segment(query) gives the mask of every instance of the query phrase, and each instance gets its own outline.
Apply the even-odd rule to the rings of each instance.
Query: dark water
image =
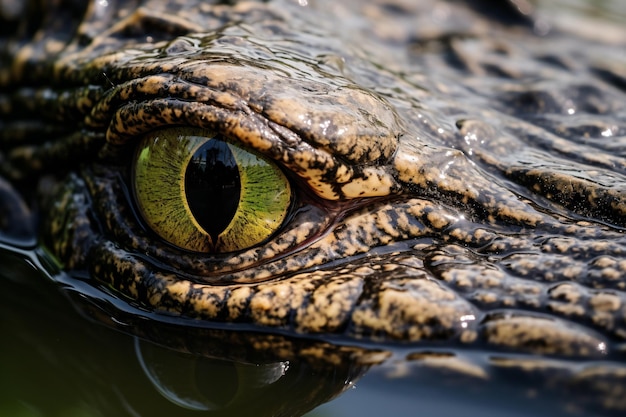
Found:
[[[549,372],[527,372],[494,366],[498,358],[471,351],[453,351],[444,347],[360,346],[334,346],[321,340],[302,340],[273,335],[176,325],[163,316],[157,321],[150,314],[118,301],[104,290],[63,275],[42,250],[18,250],[4,246],[0,251],[2,290],[0,294],[0,331],[2,335],[0,369],[0,416],[296,416],[314,408],[307,416],[512,416],[621,415],[618,411],[597,408],[605,400],[583,383],[573,384],[569,372],[561,373],[559,368],[568,363],[555,360]],[[446,366],[426,366],[410,359],[427,353],[454,360]],[[530,361],[537,359],[529,356],[512,358]]]
[[[184,326],[151,315],[112,297],[103,289],[65,276],[41,250],[0,245],[0,350],[0,417],[62,416],[73,417],[120,416],[221,416],[306,415],[310,417],[379,416],[497,416],[624,415],[605,407],[604,397],[583,383],[572,383],[567,372],[560,372],[567,362],[550,361],[552,372],[524,372],[494,365],[496,359],[469,351],[452,351],[444,347],[352,346],[341,341],[308,340],[260,334],[251,329],[245,332]],[[586,2],[569,0],[567,10],[555,16],[560,25],[575,26],[581,14],[592,15],[597,25],[607,20],[614,24],[626,24],[623,1]],[[456,360],[445,362],[456,366],[428,367],[407,359],[425,351]],[[544,9],[553,10],[564,2],[545,3]],[[599,36],[612,36],[609,28]],[[341,347],[335,348],[329,342],[337,342]],[[592,30],[599,26],[592,25],[583,30]],[[533,357],[517,358],[531,362]]]
[[[149,314],[118,302],[106,293],[59,273],[43,251],[9,251],[2,249],[0,253],[3,288],[0,297],[0,331],[2,335],[0,370],[0,416],[140,416],[231,415],[298,415],[309,401],[325,401],[354,376],[349,366],[339,373],[336,368],[313,369],[305,364],[245,353],[247,347],[239,341],[246,339],[263,342],[259,337],[239,332],[229,338],[229,332],[200,329],[154,322]],[[151,343],[149,339],[160,340],[166,347]],[[313,392],[315,400],[306,399]]]

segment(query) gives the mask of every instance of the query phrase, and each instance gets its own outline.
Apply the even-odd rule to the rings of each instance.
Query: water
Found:
[[[548,371],[528,372],[496,366],[498,354],[487,356],[475,351],[457,351],[431,345],[427,348],[394,346],[333,346],[321,340],[303,340],[274,335],[175,325],[164,316],[157,320],[149,313],[119,302],[104,291],[67,277],[39,250],[8,250],[5,246],[0,252],[3,288],[0,294],[0,331],[4,338],[0,346],[0,416],[26,417],[37,416],[241,416],[300,415],[313,408],[308,417],[378,416],[382,415],[405,416],[564,416],[578,410],[585,415],[611,415],[611,411],[593,412],[599,397],[583,383],[573,383],[565,362],[547,360]],[[415,361],[419,355],[430,355],[445,366],[429,367],[427,361]],[[508,358],[531,362],[538,358],[530,356]]]
[[[305,398],[314,393],[312,401],[324,401],[353,376],[349,367],[341,377],[335,368],[330,373],[291,361],[248,355],[240,337],[261,341],[257,336],[234,333],[232,340],[223,332],[180,327],[172,328],[166,323],[150,323],[149,314],[128,306],[121,311],[112,306],[117,301],[103,293],[80,285],[66,286],[63,282],[67,277],[62,274],[51,275],[41,269],[45,254],[26,251],[18,254],[2,251],[0,259],[4,266],[2,280],[5,289],[1,296],[0,332],[4,335],[1,345],[0,400],[0,416],[136,416],[207,415],[263,415],[273,409],[284,407],[283,397]],[[141,338],[110,328],[114,326],[132,333],[142,332]],[[159,339],[167,348],[151,343],[148,339]],[[240,360],[220,360],[220,354]],[[117,311],[115,320],[108,317],[110,311]],[[292,407],[302,407],[297,399]],[[95,298],[86,300],[85,293]],[[223,352],[231,343],[232,350]],[[254,362],[246,362],[241,358],[249,358]]]

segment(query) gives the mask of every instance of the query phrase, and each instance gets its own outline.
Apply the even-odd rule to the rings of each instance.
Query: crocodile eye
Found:
[[[281,226],[287,215],[291,199],[291,190],[289,182],[281,170],[270,160],[254,151],[245,149],[219,134],[196,128],[170,128],[150,133],[143,137],[134,158],[133,185],[137,204],[145,222],[163,239],[181,248],[192,251],[217,253],[230,252],[246,249],[266,240]]]

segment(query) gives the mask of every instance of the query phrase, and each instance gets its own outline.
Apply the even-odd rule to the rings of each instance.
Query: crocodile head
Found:
[[[545,34],[523,18],[510,27],[464,6],[372,4],[338,29],[324,16],[354,16],[359,5],[319,5],[319,10],[290,3],[207,5],[203,2],[147,1],[50,10],[37,31],[24,24],[19,31],[25,38],[7,42],[2,56],[12,62],[2,68],[2,182],[5,234],[21,235],[28,205],[37,212],[41,241],[69,272],[110,286],[123,298],[158,311],[213,322],[243,323],[270,330],[376,340],[441,341],[552,354],[605,356],[613,341],[626,339],[626,195],[623,147],[616,139],[626,134],[621,66],[596,59],[620,46],[586,39],[596,49],[579,59],[582,52],[560,35]],[[428,24],[443,6],[450,14],[439,28]],[[70,13],[74,27],[58,28],[58,13]]]

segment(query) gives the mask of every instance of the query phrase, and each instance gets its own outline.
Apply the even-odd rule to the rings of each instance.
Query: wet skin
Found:
[[[68,271],[111,286],[120,297],[157,311],[218,323],[240,323],[297,334],[330,335],[377,341],[443,341],[447,344],[589,358],[622,358],[626,336],[626,143],[625,67],[622,41],[548,31],[546,23],[505,8],[494,17],[474,1],[468,5],[446,2],[341,4],[281,2],[210,5],[202,1],[137,1],[48,10],[22,23],[8,15],[3,18],[12,35],[2,43],[0,160],[3,234],[14,241],[30,234],[36,217],[39,240]],[[188,136],[226,141],[275,167],[270,169],[291,193],[273,221],[278,226],[249,238],[253,215],[242,215],[236,243],[221,237],[227,226],[189,238],[187,231],[201,223],[172,213],[190,213],[183,202],[160,211],[160,192],[179,198],[204,198],[179,192],[184,165],[163,173],[170,161],[148,163],[148,202],[142,202],[141,149],[157,154],[151,134],[171,143],[162,154],[175,154]],[[170,224],[147,218],[154,207]]]

